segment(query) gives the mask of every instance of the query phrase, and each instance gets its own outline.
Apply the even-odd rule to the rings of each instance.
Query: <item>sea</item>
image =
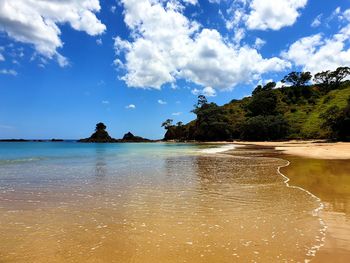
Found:
[[[1,142],[0,147],[0,262],[80,262],[161,263],[294,262],[310,262],[323,245],[326,227],[319,214],[324,206],[317,196],[300,187],[291,185],[287,176],[281,173],[280,169],[289,165],[288,161],[277,157],[255,154],[236,145],[173,143],[136,143],[88,144],[73,142]],[[234,154],[239,148],[241,154]]]

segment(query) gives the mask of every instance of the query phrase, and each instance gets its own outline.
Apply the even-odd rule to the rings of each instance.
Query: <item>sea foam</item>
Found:
[[[212,154],[224,152],[230,150],[232,150],[236,148],[236,146],[232,144],[227,144],[229,145],[223,145],[218,147],[203,149],[199,152],[210,154]]]

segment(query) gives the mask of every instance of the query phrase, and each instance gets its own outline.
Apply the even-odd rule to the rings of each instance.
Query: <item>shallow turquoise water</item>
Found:
[[[320,225],[317,217],[311,213],[320,205],[315,199],[304,191],[286,186],[276,168],[286,165],[286,161],[279,159],[208,154],[216,151],[206,151],[218,145],[159,143],[137,144],[85,144],[72,142],[42,143],[0,143],[0,262],[98,262],[149,263],[280,262],[293,262],[311,258],[315,245],[319,245]]]
[[[0,163],[22,161],[29,161],[55,159],[69,159],[67,160],[86,158],[93,158],[97,156],[112,157],[141,156],[145,158],[160,155],[169,155],[189,153],[193,153],[204,147],[197,144],[165,143],[128,143],[106,144],[89,144],[73,142],[9,142],[2,142],[0,145]]]

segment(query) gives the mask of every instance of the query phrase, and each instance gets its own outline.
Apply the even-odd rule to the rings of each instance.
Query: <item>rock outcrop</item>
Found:
[[[98,123],[96,126],[95,132],[88,138],[78,140],[80,141],[78,142],[93,143],[106,143],[117,142],[119,141],[115,139],[110,136],[106,130],[107,127],[102,123]]]
[[[136,142],[152,142],[151,140],[137,136],[134,135],[130,132],[126,133],[123,137],[122,139],[115,139],[110,136],[106,130],[107,127],[102,123],[97,123],[95,131],[89,138],[81,139],[77,142],[92,143],[116,143],[121,142],[119,143]]]
[[[122,140],[120,141],[123,142],[150,142],[151,140],[137,136],[135,136],[130,132],[129,132],[124,135]]]

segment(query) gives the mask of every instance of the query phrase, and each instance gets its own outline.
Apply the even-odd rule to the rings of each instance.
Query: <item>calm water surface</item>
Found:
[[[0,143],[0,262],[111,262],[174,263],[180,262],[199,263],[252,262],[303,262],[312,258],[323,242],[322,221],[316,212],[321,203],[313,196],[301,189],[288,187],[277,170],[279,166],[285,166],[288,162],[276,158],[231,156],[222,154],[204,154],[200,152],[206,146],[178,144],[106,144],[50,143]]]
[[[322,211],[321,215],[325,222],[328,226],[325,245],[317,254],[313,262],[330,262],[345,263],[350,262],[350,160],[320,160],[292,157],[288,157],[291,161],[291,165],[281,170],[291,179],[292,183],[303,187],[311,191],[316,195],[321,198],[326,208]]]

